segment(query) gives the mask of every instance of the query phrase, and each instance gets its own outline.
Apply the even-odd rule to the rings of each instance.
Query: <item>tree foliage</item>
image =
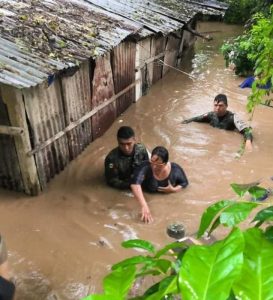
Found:
[[[252,20],[253,26],[242,35],[234,39],[233,42],[228,41],[223,45],[221,49],[226,61],[227,65],[231,64],[231,63],[235,65],[235,74],[245,76],[253,75],[255,76],[255,80],[252,86],[252,92],[248,99],[247,108],[249,112],[253,112],[255,106],[261,103],[265,96],[270,94],[273,90],[272,88],[273,84],[273,5],[268,16],[261,13],[255,14]],[[260,88],[266,85],[272,86],[268,89]]]
[[[146,250],[148,254],[135,256],[126,259],[112,266],[112,272],[103,280],[104,293],[100,295],[90,295],[83,300],[122,300],[126,299],[137,300],[152,300],[171,299],[196,300],[200,299],[207,300],[215,299],[220,300],[244,299],[267,300],[273,299],[273,278],[272,274],[273,266],[273,206],[256,201],[250,202],[245,200],[245,196],[249,194],[256,199],[269,191],[254,184],[246,185],[232,184],[232,188],[239,197],[239,200],[222,200],[208,207],[202,216],[197,236],[199,238],[206,233],[211,233],[221,225],[230,229],[226,237],[209,245],[198,243],[193,244],[185,241],[171,243],[158,250],[151,242],[137,239],[122,242],[124,248],[137,248]],[[137,296],[129,294],[133,286],[140,277],[145,279],[151,276],[157,281],[145,291],[139,291]],[[251,212],[259,206],[263,207],[255,216],[248,228],[242,230],[239,226],[242,221],[247,221]]]
[[[269,11],[270,4],[273,4],[273,0],[222,0],[222,2],[226,2],[229,6],[229,7],[226,12],[224,17],[224,21],[228,23],[240,24],[244,24],[250,19],[252,15],[258,12],[262,12],[266,15]]]

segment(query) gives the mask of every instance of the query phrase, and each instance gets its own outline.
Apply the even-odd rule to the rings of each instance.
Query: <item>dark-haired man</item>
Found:
[[[233,130],[237,129],[244,137],[245,141],[245,145],[248,150],[252,150],[252,141],[253,137],[251,132],[251,128],[247,126],[245,122],[239,119],[238,115],[227,110],[228,104],[226,95],[222,94],[218,94],[214,100],[214,110],[205,114],[195,117],[182,121],[182,124],[186,124],[192,122],[201,122],[208,123],[212,126],[218,128],[228,130]]]
[[[118,129],[117,135],[118,147],[114,148],[105,158],[105,176],[107,184],[115,188],[122,189],[129,189],[132,175],[134,170],[144,161],[149,159],[148,153],[144,145],[140,143],[136,143],[135,134],[132,128],[127,126],[123,126]]]

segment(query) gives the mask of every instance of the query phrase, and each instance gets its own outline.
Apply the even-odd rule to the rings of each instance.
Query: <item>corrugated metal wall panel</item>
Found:
[[[175,67],[177,64],[178,54],[181,41],[181,33],[177,32],[177,35],[172,35],[170,34],[167,38],[166,49],[164,58],[163,75],[163,77],[166,73],[166,72],[171,68],[167,65]]]
[[[26,111],[29,124],[29,129],[31,137],[32,147],[34,149],[53,136],[64,129],[65,125],[64,113],[61,92],[60,83],[57,79],[48,87],[41,85],[30,89],[24,90],[24,94]],[[49,180],[62,170],[69,163],[69,155],[67,137],[63,136],[43,149],[34,154],[37,166],[40,182],[43,189]]]
[[[123,90],[131,84],[135,82],[135,66],[136,44],[128,41],[122,43],[113,49],[112,54],[111,61],[113,76],[115,91],[116,94]],[[133,88],[121,96],[116,100],[117,106],[117,115],[119,115],[125,111],[135,100],[135,88]]]
[[[91,111],[91,91],[90,86],[89,67],[89,63],[88,61],[83,64],[81,64],[80,69],[76,73],[71,76],[62,77],[62,88],[63,92],[66,126],[68,126],[72,122],[74,122],[78,120],[88,112]],[[76,128],[67,133],[68,143],[69,143],[70,159],[73,159],[79,155],[92,140],[92,132],[90,120],[86,120],[86,121],[77,126]]]
[[[114,86],[111,67],[110,60],[110,54],[108,54],[103,57],[97,58],[96,63],[92,84],[93,95],[92,96],[92,109],[96,108],[97,106],[110,99],[115,94],[114,90]],[[114,121],[117,115],[116,110],[116,105],[115,101],[105,108],[101,110],[92,117],[92,131],[94,139],[102,135],[111,125]]]
[[[11,189],[17,191],[24,191],[24,187],[22,179],[16,150],[14,141],[14,137],[0,134],[0,187]],[[10,126],[10,124],[7,109],[5,104],[0,93],[0,125]]]
[[[153,38],[152,47],[152,53],[156,56],[159,54],[164,52],[165,50],[166,41],[166,37],[161,36],[157,36]],[[163,66],[164,65],[157,60],[154,62],[153,73],[153,78],[152,82],[153,84],[157,82],[158,80],[162,78]],[[164,60],[164,57],[162,57],[161,60]]]

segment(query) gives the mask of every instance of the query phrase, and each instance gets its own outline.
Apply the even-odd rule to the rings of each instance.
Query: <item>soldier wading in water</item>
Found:
[[[208,123],[212,126],[218,128],[228,130],[233,130],[237,129],[244,136],[246,149],[252,150],[252,141],[253,137],[251,132],[251,128],[246,125],[246,123],[238,118],[237,114],[231,112],[227,110],[228,104],[226,95],[222,94],[218,94],[214,100],[214,110],[205,114],[198,116],[182,121],[182,124],[186,124],[192,122],[199,122]]]
[[[131,178],[133,173],[136,168],[140,166],[143,161],[148,161],[149,158],[148,153],[144,145],[136,142],[135,134],[132,128],[127,126],[123,126],[118,129],[117,135],[118,147],[114,148],[105,158],[105,176],[107,184],[114,188],[123,189],[130,189]]]

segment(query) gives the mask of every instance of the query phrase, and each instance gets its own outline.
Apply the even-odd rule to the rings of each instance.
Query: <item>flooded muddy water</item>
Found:
[[[210,204],[223,198],[227,199],[234,195],[230,187],[231,182],[246,183],[261,179],[265,187],[272,187],[273,141],[272,137],[273,117],[273,109],[265,106],[257,107],[252,124],[254,135],[253,151],[238,158],[237,153],[243,139],[239,133],[225,131],[213,128],[206,124],[193,123],[181,125],[182,120],[211,110],[214,97],[219,93],[225,93],[228,97],[230,110],[238,112],[242,118],[247,119],[245,107],[249,89],[242,90],[238,86],[242,79],[235,76],[232,71],[226,68],[219,48],[224,38],[238,35],[242,28],[216,23],[202,23],[197,30],[203,32],[214,31],[212,42],[197,41],[192,62],[187,58],[183,70],[194,76],[194,80],[180,72],[173,70],[153,87],[148,95],[142,98],[117,119],[107,133],[93,143],[59,175],[54,178],[44,193],[34,198],[0,189],[0,231],[5,236],[9,251],[9,258],[15,275],[17,287],[17,298],[21,300],[51,300],[55,299],[74,300],[80,299],[89,293],[100,292],[102,279],[107,273],[112,264],[137,252],[120,248],[121,241],[131,238],[148,239],[159,247],[171,241],[166,232],[167,225],[174,222],[182,222],[186,228],[187,234],[193,234],[198,228],[201,213]],[[112,189],[105,185],[103,175],[103,162],[106,155],[116,144],[116,132],[120,125],[130,125],[135,129],[138,140],[144,143],[151,150],[157,145],[166,146],[170,152],[170,160],[182,165],[188,177],[190,184],[183,192],[167,195],[158,194],[154,195],[145,194],[155,221],[148,226],[139,221],[139,206],[130,193]]]

